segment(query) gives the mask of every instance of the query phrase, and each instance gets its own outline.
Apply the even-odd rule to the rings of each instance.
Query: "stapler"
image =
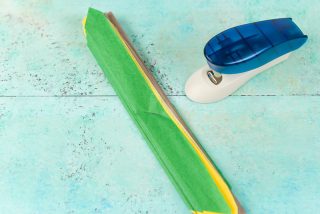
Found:
[[[306,42],[307,38],[291,18],[280,18],[278,19],[266,20],[242,25],[231,28],[220,33],[215,36],[208,41],[204,48],[204,55],[207,61],[207,65],[201,68],[190,76],[185,85],[185,90],[187,97],[196,102],[203,103],[208,103],[218,101],[233,93],[251,78],[265,70],[287,59],[292,52],[300,47]]]

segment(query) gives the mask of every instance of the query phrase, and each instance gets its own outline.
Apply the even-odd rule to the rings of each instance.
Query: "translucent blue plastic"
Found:
[[[214,70],[220,73],[231,74],[245,72],[259,67],[285,54],[293,51],[302,46],[306,42],[307,37],[292,20],[291,18],[281,18],[279,19],[268,20],[242,25],[231,28],[220,33],[209,40],[204,49],[204,54],[210,67]]]

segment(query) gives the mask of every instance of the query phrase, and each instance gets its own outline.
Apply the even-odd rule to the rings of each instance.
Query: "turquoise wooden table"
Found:
[[[248,213],[318,213],[320,194],[320,64],[319,58],[320,29],[317,25],[320,19],[318,0],[302,1],[277,1],[205,0],[197,1],[141,0],[123,1],[1,0],[0,9],[0,213],[91,213],[136,214],[189,213],[112,89],[86,46],[81,27],[81,20],[90,6],[103,10],[112,10],[142,57],[176,107],[185,119],[232,186],[234,192]],[[307,44],[295,53],[285,62],[258,76],[233,95],[218,103],[207,105],[194,104],[186,98],[183,89],[187,77],[205,63],[202,49],[207,40],[220,31],[239,24],[277,17],[293,17],[295,21],[309,37]]]

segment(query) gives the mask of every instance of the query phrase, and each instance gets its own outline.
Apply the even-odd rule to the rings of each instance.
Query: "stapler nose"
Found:
[[[216,79],[211,72],[212,72],[209,67],[210,66],[204,66],[204,67],[200,69],[191,75],[187,81],[185,85],[185,92],[187,97],[191,100],[200,103],[208,103],[213,102],[212,97],[207,94],[211,92],[213,85],[218,85],[221,81],[222,80],[222,76],[218,76]],[[216,99],[215,101],[219,100],[220,99]]]
[[[203,88],[202,90],[202,85],[194,83],[195,81],[192,79],[197,79],[193,77],[196,75],[191,75],[193,76],[190,76],[185,85],[185,92],[187,97],[191,100],[195,102],[201,102],[202,99],[201,94],[204,93]]]

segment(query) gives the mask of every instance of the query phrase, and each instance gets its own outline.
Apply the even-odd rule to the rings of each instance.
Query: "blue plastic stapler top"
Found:
[[[259,67],[285,54],[295,50],[301,46],[306,42],[307,37],[292,20],[291,18],[282,18],[278,19],[275,19],[251,23],[238,26],[231,28],[220,33],[209,40],[204,49],[204,54],[211,69],[212,69],[220,73],[229,74],[242,73]]]

